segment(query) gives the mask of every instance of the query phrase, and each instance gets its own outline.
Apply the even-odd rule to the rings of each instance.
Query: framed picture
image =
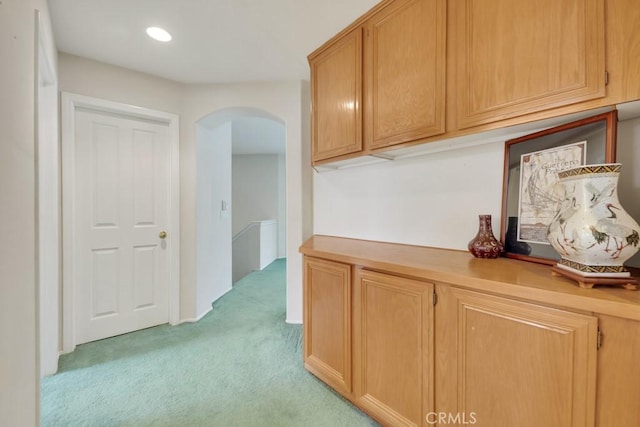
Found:
[[[575,167],[588,164],[610,163],[616,161],[616,144],[617,110],[608,112],[576,121],[507,141],[505,147],[502,204],[501,239],[505,246],[505,256],[552,265],[560,258],[559,254],[550,246],[546,238],[547,227],[555,214],[559,204],[563,199],[563,193],[557,177],[557,172]]]

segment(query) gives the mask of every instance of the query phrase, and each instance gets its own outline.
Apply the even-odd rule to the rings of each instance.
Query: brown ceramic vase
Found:
[[[502,243],[494,237],[492,229],[491,215],[479,215],[479,227],[477,235],[468,243],[468,249],[476,258],[499,258],[504,251],[504,247]]]

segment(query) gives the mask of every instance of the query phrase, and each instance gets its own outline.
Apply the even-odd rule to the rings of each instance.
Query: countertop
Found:
[[[603,314],[640,321],[640,292],[609,286],[597,286],[592,289],[581,289],[576,282],[564,277],[551,275],[551,266],[507,258],[487,259],[476,258],[466,251],[444,249],[319,235],[315,235],[307,240],[300,248],[300,252],[305,255],[350,264],[355,266],[435,283],[448,284],[520,299],[552,306]],[[637,271],[633,270],[633,276],[637,278]]]

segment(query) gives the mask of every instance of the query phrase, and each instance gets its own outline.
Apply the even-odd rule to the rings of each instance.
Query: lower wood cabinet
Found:
[[[618,427],[640,427],[640,321],[598,314],[602,345],[598,352],[596,411],[596,426],[603,427],[613,426]]]
[[[304,255],[304,362],[307,369],[385,426],[473,425],[483,427],[611,427],[640,427],[640,313],[636,293],[624,290],[616,293],[610,289],[587,292],[571,284],[558,293],[563,305],[531,298],[530,290],[503,287],[507,292],[477,288],[482,282],[440,275],[435,264],[426,274],[396,272],[392,263],[384,264],[385,269],[355,263],[353,254],[363,250],[381,256],[375,243],[338,240],[345,263]],[[542,276],[551,286],[566,285],[561,279],[552,277],[546,266],[528,264],[526,272],[513,272],[530,281]],[[435,259],[441,254],[433,249],[415,254],[418,249],[393,246],[388,258],[422,259],[425,254]],[[459,269],[469,268],[469,278],[494,274],[485,269],[486,263],[468,259],[468,254],[460,254]],[[519,261],[503,259],[491,260],[502,276]],[[325,240],[316,238],[318,247],[326,252]],[[451,252],[443,252],[447,260],[456,255]]]
[[[353,309],[354,343],[354,393],[355,403],[385,425],[402,426],[422,426],[427,414],[433,411],[433,284],[364,270],[356,268],[355,277]]]
[[[598,318],[591,316],[565,311],[448,286],[438,286],[438,295],[436,340],[437,356],[437,407],[439,412],[464,415],[468,420],[474,419],[474,426],[563,427],[594,426],[595,415],[597,332]]]
[[[304,312],[303,329],[303,350],[305,367],[323,381],[347,397],[351,396],[352,386],[352,363],[351,350],[352,346],[351,277],[351,265],[305,257],[304,263],[303,308]]]

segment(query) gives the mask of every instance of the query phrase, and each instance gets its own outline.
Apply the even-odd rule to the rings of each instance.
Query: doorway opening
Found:
[[[228,108],[208,114],[196,123],[197,155],[196,190],[196,231],[197,311],[199,319],[211,309],[211,303],[230,290],[235,282],[252,271],[261,269],[276,259],[286,257],[286,181],[285,164],[286,128],[283,120],[264,110],[253,108]]]

